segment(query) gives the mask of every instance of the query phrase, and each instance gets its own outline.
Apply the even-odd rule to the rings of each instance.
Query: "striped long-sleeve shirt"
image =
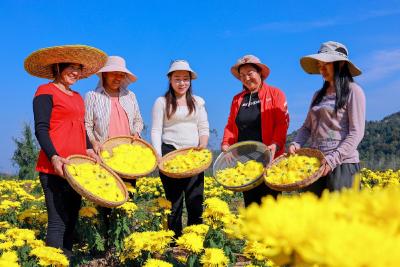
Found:
[[[111,112],[111,99],[103,87],[98,87],[95,91],[87,92],[85,99],[85,106],[86,110],[85,115],[85,126],[90,140],[94,140],[102,142],[110,136],[108,135]],[[134,93],[126,88],[120,88],[119,101],[126,113],[128,118],[130,131],[132,135],[136,133],[140,134],[143,128],[143,122],[138,104]]]

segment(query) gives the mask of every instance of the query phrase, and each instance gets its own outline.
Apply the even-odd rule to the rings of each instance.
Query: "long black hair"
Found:
[[[344,107],[348,99],[350,91],[349,84],[354,81],[349,69],[347,62],[339,61],[335,61],[337,62],[333,62],[334,72],[334,86],[336,93],[335,108],[335,112]],[[311,105],[312,107],[319,104],[322,100],[326,93],[327,89],[330,85],[328,81],[325,81],[321,89],[317,93]]]
[[[169,85],[168,89],[164,95],[164,96],[166,100],[166,111],[167,119],[169,119],[175,114],[177,107],[177,101],[174,89],[173,88],[170,81],[169,81]],[[188,115],[192,114],[196,109],[195,105],[195,101],[192,94],[192,76],[191,72],[189,72],[190,78],[190,85],[185,95],[187,104],[189,111]],[[168,76],[171,81],[171,78],[172,73],[171,72]]]

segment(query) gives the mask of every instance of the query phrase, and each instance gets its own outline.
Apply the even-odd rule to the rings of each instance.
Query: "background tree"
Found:
[[[27,123],[23,123],[22,138],[18,139],[16,138],[12,138],[16,145],[16,149],[13,155],[12,160],[14,167],[16,164],[19,168],[18,175],[19,179],[33,179],[35,176],[35,167],[38,154],[38,147],[37,142],[35,138],[32,133],[31,126]]]

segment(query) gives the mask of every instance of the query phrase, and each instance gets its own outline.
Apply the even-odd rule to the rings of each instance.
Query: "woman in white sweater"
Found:
[[[209,133],[209,125],[204,100],[198,96],[192,95],[192,80],[197,78],[196,74],[190,67],[188,62],[184,60],[177,60],[172,62],[167,75],[169,79],[169,87],[164,96],[157,99],[153,107],[151,138],[159,157],[177,149],[195,146],[201,148],[206,148],[208,143]],[[175,232],[175,237],[179,237],[182,233],[182,219],[183,199],[185,199],[188,215],[188,225],[198,224],[203,223],[201,219],[204,187],[204,173],[192,177],[181,179],[177,179],[171,178],[160,173],[160,175],[167,198],[172,204],[171,214],[168,217],[168,227]]]

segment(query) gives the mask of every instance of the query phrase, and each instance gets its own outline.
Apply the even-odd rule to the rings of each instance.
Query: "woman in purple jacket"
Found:
[[[355,174],[359,171],[359,155],[357,148],[364,135],[366,102],[364,93],[361,87],[353,81],[353,77],[362,73],[348,58],[348,50],[343,44],[331,41],[322,44],[318,53],[301,58],[300,62],[303,69],[310,74],[321,74],[324,80],[322,88],[315,93],[313,98],[304,124],[298,131],[296,136],[289,147],[289,153],[294,153],[308,141],[311,147],[321,150],[325,156],[323,177],[304,190],[313,192],[320,197],[323,190],[336,191],[352,186]]]

